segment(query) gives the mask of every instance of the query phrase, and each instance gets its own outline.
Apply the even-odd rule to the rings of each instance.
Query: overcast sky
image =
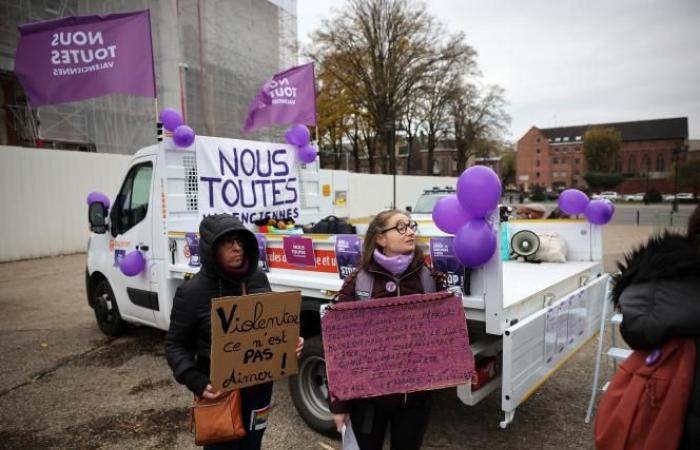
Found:
[[[458,0],[432,0],[427,2],[429,11],[446,25],[448,32],[464,31],[469,44],[477,50],[484,85],[495,83],[504,87],[512,122],[507,138],[517,140],[533,125],[542,128],[582,124],[676,117],[688,117],[690,139],[700,139],[700,0],[542,0],[538,1]],[[331,18],[331,8],[342,8],[344,0],[298,0],[298,27],[301,44],[308,44],[310,32],[320,27],[324,19]]]

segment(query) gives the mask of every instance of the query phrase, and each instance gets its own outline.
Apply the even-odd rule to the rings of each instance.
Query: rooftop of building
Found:
[[[622,141],[637,141],[671,139],[688,139],[688,120],[685,116],[676,118],[671,118],[625,122],[590,124],[551,128],[543,128],[539,129],[548,139],[552,143],[563,143],[582,142],[585,131],[592,127],[601,127],[614,128],[620,132]]]

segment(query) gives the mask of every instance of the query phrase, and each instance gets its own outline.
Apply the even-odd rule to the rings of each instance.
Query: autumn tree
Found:
[[[375,153],[379,143],[385,143],[388,136],[386,125],[396,123],[408,108],[411,97],[433,67],[445,58],[454,55],[450,52],[435,51],[440,43],[446,41],[443,27],[426,10],[425,4],[404,0],[349,0],[345,7],[324,23],[321,29],[313,33],[314,46],[310,55],[326,71],[336,78],[356,107],[365,111],[370,129],[365,131],[370,170],[374,172],[376,157]]]
[[[621,143],[621,138],[619,133],[616,129],[608,127],[590,127],[584,134],[584,154],[587,164],[587,171],[583,177],[587,184],[594,190],[614,188],[622,182],[623,176],[619,173],[614,173],[615,168],[619,155]]]

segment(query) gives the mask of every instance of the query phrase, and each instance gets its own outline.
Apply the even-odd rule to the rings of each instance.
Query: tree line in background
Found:
[[[427,11],[425,4],[409,0],[348,0],[345,5],[312,34],[312,45],[307,54],[316,64],[318,85],[317,106],[319,147],[322,152],[334,154],[334,167],[338,169],[349,148],[355,171],[360,172],[360,159],[367,157],[370,172],[392,173],[389,157],[397,129],[402,135],[408,151],[404,173],[430,173],[439,141],[448,141],[450,147],[456,149],[454,156],[458,171],[465,169],[470,155],[489,155],[502,145],[501,135],[511,121],[505,110],[504,91],[497,85],[481,85],[476,50],[469,45],[463,33],[448,34],[443,25]],[[427,148],[427,167],[414,167],[422,160],[417,153],[420,148]]]

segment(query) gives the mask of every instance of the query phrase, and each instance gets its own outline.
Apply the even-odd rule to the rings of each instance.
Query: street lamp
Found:
[[[384,129],[386,130],[388,137],[388,145],[390,170],[392,175],[393,182],[392,209],[396,209],[396,176],[394,134],[395,136],[395,124],[393,118],[390,118],[384,121]]]

